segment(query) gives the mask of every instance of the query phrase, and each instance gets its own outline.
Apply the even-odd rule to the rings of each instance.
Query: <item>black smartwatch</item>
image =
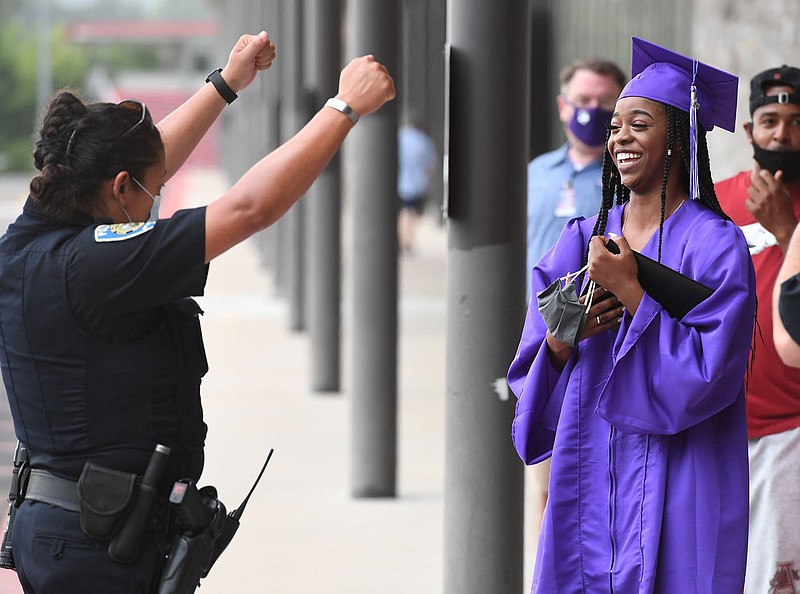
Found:
[[[222,68],[218,68],[210,73],[206,79],[206,83],[211,82],[214,86],[222,98],[230,105],[238,96],[229,86],[221,75]]]

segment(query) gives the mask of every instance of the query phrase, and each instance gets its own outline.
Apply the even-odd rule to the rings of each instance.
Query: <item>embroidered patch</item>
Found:
[[[100,225],[95,229],[94,236],[96,242],[108,242],[126,240],[143,234],[153,229],[156,223],[155,221],[149,221],[145,223],[138,222],[130,223],[118,223],[109,225],[107,224]]]

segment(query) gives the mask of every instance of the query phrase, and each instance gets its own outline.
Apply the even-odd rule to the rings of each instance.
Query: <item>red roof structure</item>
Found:
[[[145,42],[157,40],[206,37],[215,37],[219,31],[218,23],[214,20],[204,20],[202,21],[83,21],[74,23],[68,27],[66,34],[68,41],[82,43],[132,41],[140,41]]]
[[[149,45],[172,44],[193,44],[197,39],[208,44],[220,31],[216,20],[154,21],[113,21],[79,21],[69,26],[66,32],[66,40],[73,43],[100,44],[120,43]],[[111,88],[107,89],[103,101],[117,102],[131,97],[146,104],[156,124],[188,99],[197,87],[202,84],[202,78],[198,79],[196,87],[186,89],[184,75],[166,79],[163,73],[143,76],[141,72],[136,76],[119,76]],[[193,170],[217,168],[219,163],[219,122],[215,122],[182,167],[163,190],[159,217],[168,217],[178,209],[190,203],[191,180]]]

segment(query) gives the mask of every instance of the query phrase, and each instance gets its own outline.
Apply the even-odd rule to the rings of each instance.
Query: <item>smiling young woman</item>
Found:
[[[519,456],[530,465],[552,456],[550,491],[535,562],[533,592],[579,591],[652,592],[742,592],[747,544],[748,463],[743,382],[748,359],[755,307],[753,270],[744,238],[719,207],[713,188],[705,136],[715,125],[733,131],[737,77],[634,37],[631,82],[623,89],[610,125],[603,168],[603,203],[597,217],[571,219],[554,247],[532,271],[533,296],[567,274],[587,266],[587,277],[576,280],[578,294],[591,280],[600,288],[582,299],[587,309],[578,344],[574,347],[555,338],[533,301],[529,309],[518,352],[508,371],[509,384],[519,399],[511,433]],[[711,295],[677,320],[642,288],[633,248],[713,290]],[[620,253],[610,253],[605,244],[612,235]]]

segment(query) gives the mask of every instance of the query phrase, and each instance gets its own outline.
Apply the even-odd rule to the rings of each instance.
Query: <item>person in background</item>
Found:
[[[176,479],[199,480],[203,469],[206,430],[199,387],[208,367],[198,318],[202,312],[192,297],[203,295],[211,261],[279,219],[303,195],[332,158],[360,116],[367,116],[395,96],[393,79],[371,55],[353,59],[340,73],[338,91],[295,136],[253,165],[229,190],[206,206],[180,210],[168,219],[148,220],[163,185],[175,174],[219,115],[275,59],[275,48],[266,33],[241,36],[230,53],[227,64],[209,75],[204,86],[160,123],[154,123],[145,104],[134,100],[112,103],[84,103],[74,92],[63,90],[55,94],[44,116],[33,158],[38,170],[22,212],[0,241],[0,363],[17,439],[28,448],[30,472],[13,527],[12,545],[17,574],[26,594],[147,594],[157,591],[169,544],[176,536],[175,520],[170,521],[168,495]],[[113,554],[118,527],[129,518],[131,493],[158,446],[168,456],[161,480],[153,488],[155,502],[151,515],[143,515],[133,558]]]
[[[771,586],[787,579],[794,585],[800,566],[800,521],[795,520],[797,504],[800,498],[800,371],[782,363],[773,340],[773,323],[780,324],[779,316],[773,317],[773,290],[800,213],[800,69],[784,65],[760,72],[752,78],[749,105],[751,120],[743,125],[754,155],[752,167],[716,184],[716,190],[721,205],[745,234],[756,272],[759,307],[751,373],[747,385],[747,403],[750,465],[750,541],[748,554],[746,594],[757,594],[770,591]]]
[[[548,324],[532,298],[516,356],[510,366],[507,379],[518,400],[511,431],[514,446],[525,464],[535,464],[552,455],[550,490],[537,550],[532,591],[536,594],[560,592],[633,592],[733,594],[743,589],[747,545],[748,471],[744,384],[755,312],[754,272],[743,235],[719,207],[712,181],[705,133],[717,126],[734,131],[738,78],[634,36],[631,80],[621,92],[611,121],[603,172],[603,201],[597,217],[571,219],[554,246],[531,272],[533,296],[576,272],[577,296],[586,290],[575,341],[556,328]],[[634,250],[707,287],[710,294],[682,314],[672,313],[646,290]],[[619,253],[608,250],[612,236]]]
[[[398,228],[399,246],[401,253],[409,254],[413,253],[417,224],[424,211],[432,175],[436,168],[437,154],[432,138],[422,130],[417,118],[412,116],[398,129],[398,180],[397,191],[399,199]]]
[[[601,200],[601,174],[607,127],[616,101],[627,80],[625,75],[615,63],[597,58],[581,58],[561,70],[560,77],[560,93],[556,99],[559,118],[563,125],[566,141],[559,149],[539,155],[528,164],[527,268],[528,272],[555,243],[567,221],[577,216],[591,216],[597,213]]]
[[[567,221],[576,216],[592,216],[598,212],[601,202],[601,176],[606,134],[616,100],[627,79],[621,69],[611,61],[598,58],[580,58],[561,70],[560,77],[560,94],[555,98],[559,116],[567,141],[559,148],[536,157],[528,164],[527,235],[527,287],[530,294],[530,272],[544,254],[554,245]],[[550,463],[548,459],[530,468],[530,485],[533,506],[530,511],[534,528],[534,542],[538,537],[539,528],[547,499]]]

